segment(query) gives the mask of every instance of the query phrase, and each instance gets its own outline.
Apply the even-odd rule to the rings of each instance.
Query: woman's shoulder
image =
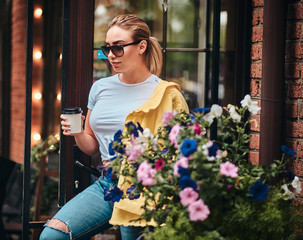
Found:
[[[93,83],[93,86],[105,86],[114,82],[118,80],[118,74],[110,76],[102,78],[101,78],[97,80]]]

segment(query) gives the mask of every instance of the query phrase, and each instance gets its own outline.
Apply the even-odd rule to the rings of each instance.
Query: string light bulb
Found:
[[[34,98],[37,100],[41,100],[42,98],[42,93],[41,92],[37,92],[34,94]]]
[[[41,8],[36,8],[34,11],[34,17],[36,18],[40,18],[42,16],[43,12]]]
[[[35,133],[34,135],[33,133],[33,138],[35,141],[39,141],[41,139],[41,135],[39,133]]]
[[[42,58],[42,52],[37,50],[37,51],[34,52],[34,58],[38,60]]]

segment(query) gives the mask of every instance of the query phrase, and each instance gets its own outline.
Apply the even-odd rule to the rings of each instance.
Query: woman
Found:
[[[77,134],[69,134],[70,125],[62,114],[61,120],[63,134],[74,136],[76,143],[81,150],[89,155],[93,155],[99,150],[104,165],[111,157],[108,151],[108,146],[117,130],[124,128],[125,123],[131,121],[140,123],[143,128],[149,128],[154,134],[161,125],[161,120],[164,112],[175,110],[179,111],[188,110],[187,104],[181,94],[178,84],[162,81],[159,77],[162,66],[162,53],[160,45],[155,38],[150,36],[150,31],[146,23],[139,17],[132,15],[121,15],[114,18],[110,24],[106,37],[106,42],[102,49],[103,53],[107,56],[112,68],[116,75],[96,81],[90,90],[87,113],[84,130]],[[109,228],[113,225],[119,225],[122,239],[130,240],[139,237],[144,226],[150,224],[144,221],[138,222],[131,220],[138,219],[141,209],[142,199],[132,200],[124,199],[115,203],[104,201],[104,188],[109,188],[115,185],[123,189],[122,180],[108,180],[100,176],[100,179],[68,202],[47,224],[39,239],[85,239]]]

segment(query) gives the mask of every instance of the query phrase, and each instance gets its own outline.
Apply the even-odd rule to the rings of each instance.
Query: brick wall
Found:
[[[19,163],[23,163],[24,148],[24,132],[25,110],[25,97],[26,63],[26,14],[27,12],[26,1],[22,0],[12,0],[12,29],[11,27],[12,40],[11,47],[12,45],[11,64],[11,120],[10,133],[11,137],[10,146],[10,159]]]
[[[285,60],[285,76],[286,80],[285,84],[286,90],[286,144],[297,152],[297,156],[294,165],[294,173],[302,179],[302,188],[303,186],[303,70],[301,70],[303,65],[303,0],[289,0],[288,9],[287,34]],[[260,102],[262,81],[262,49],[263,27],[263,14],[264,0],[252,0],[253,11],[252,14],[252,24],[251,71],[251,96]],[[251,126],[250,161],[256,164],[259,164],[260,122],[260,116],[258,115],[251,118],[252,121]],[[303,197],[303,193],[301,193],[301,197]]]
[[[264,4],[263,0],[252,0],[253,11],[252,12],[252,37],[251,42],[252,40],[251,53],[251,73],[250,94],[253,99],[258,101],[260,107],[261,89],[262,67],[262,51],[263,29],[263,8]],[[255,116],[251,117],[251,122],[250,127],[251,131],[250,146],[250,153],[249,157],[250,161],[254,164],[259,164],[259,154],[260,132],[260,112]]]
[[[302,69],[303,51],[303,0],[289,0],[288,10],[287,33],[286,52],[285,56],[286,60],[285,72],[286,82],[286,107],[287,111],[286,116],[286,138],[288,146],[293,148],[297,153],[297,157],[294,166],[294,173],[302,179],[302,187],[303,185],[303,73]],[[303,193],[301,193],[301,197],[303,197]]]

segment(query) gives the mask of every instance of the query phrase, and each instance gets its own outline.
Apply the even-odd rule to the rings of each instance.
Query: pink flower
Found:
[[[172,118],[175,116],[176,112],[174,111],[166,111],[163,115],[163,116],[161,121],[166,124],[169,124]]]
[[[149,186],[156,183],[156,180],[154,179],[155,173],[156,175],[156,170],[151,167],[147,162],[148,161],[145,161],[140,164],[138,169],[137,172],[137,177],[138,181],[141,181],[143,186]]]
[[[155,169],[157,170],[161,170],[163,168],[164,164],[164,160],[161,158],[159,158],[155,163]]]
[[[237,167],[232,163],[228,161],[224,163],[221,163],[220,166],[220,173],[225,176],[235,178],[238,176],[238,167]]]
[[[134,145],[130,148],[132,149],[128,152],[127,152],[129,156],[128,157],[128,161],[133,161],[131,162],[137,161],[138,157],[142,155],[142,154],[145,150],[143,146],[139,145]]]
[[[174,144],[174,147],[177,148],[178,148],[177,137],[179,133],[180,129],[180,126],[178,122],[177,124],[173,126],[169,134],[169,142],[172,144]]]
[[[197,220],[203,221],[207,218],[210,213],[208,206],[204,204],[203,200],[200,199],[194,202],[189,205],[188,210],[190,214],[190,216],[189,216],[191,221],[199,221]]]
[[[192,203],[197,200],[199,196],[197,192],[192,188],[190,187],[186,187],[188,188],[183,189],[179,194],[181,200],[181,204],[184,206],[186,206]]]
[[[188,158],[186,157],[182,157],[175,163],[174,168],[174,176],[179,176],[179,175],[178,171],[180,166],[184,168],[188,168]]]

